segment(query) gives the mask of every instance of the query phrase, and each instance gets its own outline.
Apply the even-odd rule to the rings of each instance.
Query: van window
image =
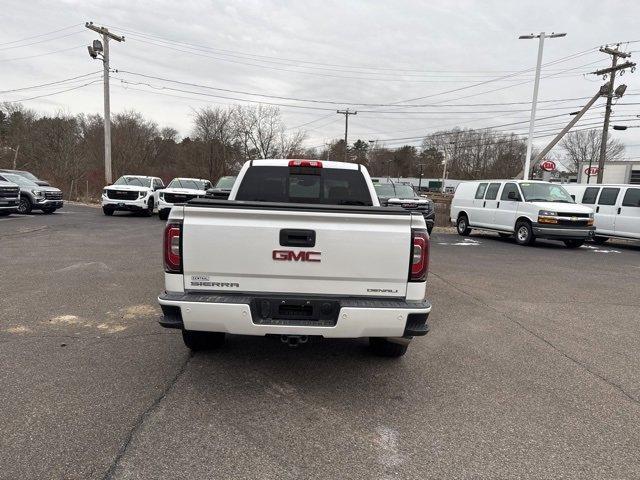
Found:
[[[500,183],[491,183],[487,189],[485,197],[486,200],[495,200],[497,197],[498,192],[501,185]]]
[[[488,184],[486,183],[480,183],[478,187],[475,195],[475,199],[481,199],[483,198]]]
[[[640,207],[640,188],[628,188],[625,194],[623,199],[622,206],[629,207]]]
[[[520,199],[520,194],[518,190],[517,185],[514,183],[506,183],[503,189],[501,196],[501,200],[511,200],[507,197],[509,196],[509,192],[515,192],[518,199]]]
[[[618,188],[602,188],[598,202],[598,205],[615,205],[617,197],[619,193],[620,189]]]
[[[600,189],[599,187],[587,187],[584,193],[582,201],[583,204],[595,204],[598,193]]]

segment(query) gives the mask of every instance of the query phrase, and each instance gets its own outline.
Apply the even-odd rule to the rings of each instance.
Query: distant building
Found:
[[[614,161],[606,162],[603,174],[603,183],[608,184],[640,184],[640,160],[635,161]],[[581,164],[578,173],[578,183],[596,183],[597,179],[597,175],[587,176],[588,164]],[[597,167],[597,163],[595,163],[592,167]]]
[[[373,183],[389,183],[389,182],[410,184],[416,188],[420,185],[421,190],[442,191],[442,178],[422,178],[421,180],[417,177],[372,177]],[[458,184],[463,182],[462,180],[446,179],[445,182],[445,187],[447,191],[454,191]]]

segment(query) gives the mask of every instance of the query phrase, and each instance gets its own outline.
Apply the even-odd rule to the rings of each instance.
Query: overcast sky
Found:
[[[640,58],[640,1],[391,1],[189,1],[64,1],[4,0],[0,15],[0,91],[57,81],[100,71],[102,64],[89,58],[85,46],[98,36],[82,26],[89,20],[127,38],[124,43],[111,42],[111,67],[128,73],[112,74],[111,111],[137,110],[162,126],[171,126],[188,136],[194,109],[207,105],[242,103],[212,95],[282,104],[282,114],[288,128],[306,124],[307,146],[317,146],[344,134],[344,116],[335,114],[335,109],[349,107],[360,112],[350,118],[349,139],[384,140],[418,136],[446,127],[484,127],[515,123],[498,129],[526,133],[533,83],[533,70],[517,73],[535,66],[538,40],[518,40],[518,35],[544,31],[567,32],[567,37],[546,40],[543,63],[565,59],[544,68],[540,88],[537,136],[551,135],[587,100],[565,100],[592,96],[604,80],[584,73],[610,65],[610,57],[597,51],[599,45],[615,42],[634,54],[631,60]],[[0,95],[0,101],[26,99],[96,82],[78,89],[24,102],[25,106],[44,112],[102,113],[102,85],[99,74],[56,85]],[[638,125],[640,94],[640,72],[624,75],[618,83],[628,84],[627,94],[614,109],[614,123]],[[613,134],[628,145],[627,158],[640,157],[640,127]],[[602,120],[602,106],[591,111],[582,123],[585,129]],[[339,103],[305,102],[226,92],[205,87],[282,97]],[[382,107],[350,106],[346,103],[411,103],[425,107],[388,106]],[[389,140],[386,145],[419,144],[419,140]],[[160,77],[152,80],[132,73]],[[549,138],[535,140],[540,147]],[[492,106],[468,105],[482,103],[499,104]]]

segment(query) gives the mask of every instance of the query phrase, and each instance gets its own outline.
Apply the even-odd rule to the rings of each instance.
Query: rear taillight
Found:
[[[428,271],[429,257],[429,236],[427,230],[423,229],[412,229],[411,266],[410,264],[409,281],[414,282],[422,282],[426,281]]]
[[[182,246],[182,223],[167,223],[164,233],[164,262],[165,272],[170,273],[182,273],[182,258],[181,254]]]

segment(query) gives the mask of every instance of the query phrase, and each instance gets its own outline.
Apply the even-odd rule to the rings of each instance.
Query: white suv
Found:
[[[138,212],[147,216],[151,216],[154,212],[158,203],[158,196],[157,191],[164,188],[163,181],[157,177],[134,175],[124,175],[111,185],[104,188],[102,196],[102,206],[104,214],[110,216],[116,211],[129,211]]]
[[[166,187],[158,192],[158,215],[161,220],[166,220],[172,207],[177,204],[183,204],[194,198],[204,197],[208,189],[212,188],[211,182],[205,179],[187,178],[174,178]]]
[[[494,231],[505,237],[514,236],[518,244],[527,245],[539,238],[543,238],[563,241],[567,247],[577,248],[594,235],[594,214],[591,208],[577,204],[561,185],[538,181],[506,180],[484,180],[463,183],[459,184],[452,201],[450,217],[460,235],[468,235],[472,229]]]

